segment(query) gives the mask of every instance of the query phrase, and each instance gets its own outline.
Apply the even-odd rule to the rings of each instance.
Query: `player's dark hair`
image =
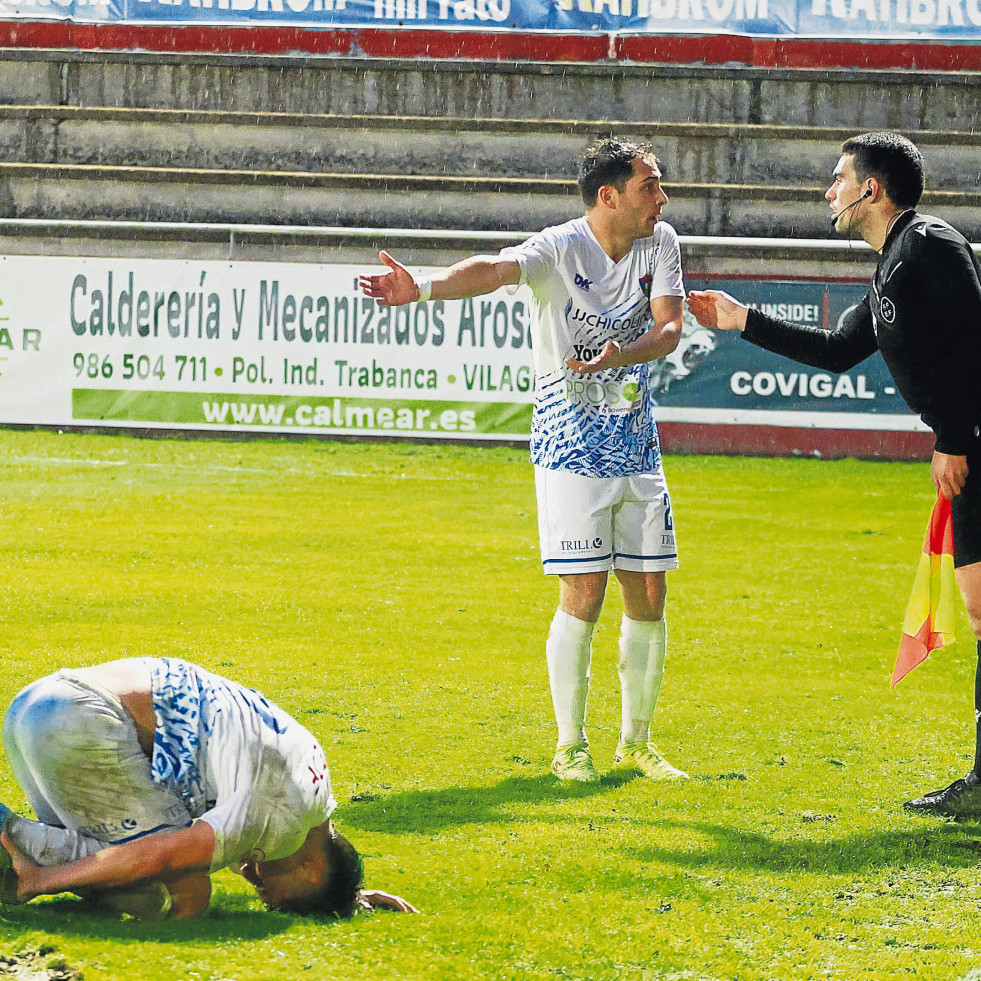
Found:
[[[607,138],[595,142],[586,149],[580,159],[578,171],[578,186],[586,208],[592,208],[596,203],[599,190],[604,186],[613,186],[622,191],[633,173],[632,160],[639,158],[649,158],[656,164],[660,163],[652,153],[650,145],[630,141]]]
[[[327,861],[328,874],[319,889],[311,895],[284,903],[281,908],[285,911],[305,915],[328,916],[347,919],[354,915],[358,908],[357,898],[363,882],[363,864],[356,850],[345,837],[332,828],[330,833],[324,840],[324,854]]]
[[[842,146],[842,155],[853,155],[856,173],[860,181],[873,176],[882,183],[889,198],[898,207],[913,208],[918,204],[924,188],[924,168],[922,154],[912,142],[899,134],[891,132],[871,132],[849,138]]]

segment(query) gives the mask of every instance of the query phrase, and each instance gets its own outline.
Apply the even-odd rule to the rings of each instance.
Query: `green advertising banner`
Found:
[[[109,423],[139,422],[174,427],[214,425],[224,428],[240,426],[297,430],[328,429],[334,432],[386,432],[392,434],[470,435],[492,433],[499,437],[527,438],[531,420],[531,405],[518,403],[484,403],[419,400],[414,401],[361,398],[318,398],[299,396],[242,396],[231,393],[215,394],[203,399],[199,393],[90,389],[74,389],[73,394],[73,417],[77,419],[97,418]]]
[[[534,387],[527,290],[447,303],[413,304],[396,310],[381,308],[357,289],[358,266],[274,263],[2,257],[0,265],[0,391],[0,422],[45,424],[412,436],[436,438],[527,440]]]

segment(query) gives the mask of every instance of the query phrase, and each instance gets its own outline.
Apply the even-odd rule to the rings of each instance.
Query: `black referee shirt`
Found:
[[[840,373],[850,369],[879,349],[905,401],[935,433],[938,452],[965,456],[981,423],[981,265],[964,237],[944,221],[910,210],[899,216],[889,233],[866,297],[831,331],[780,320],[750,308],[743,338],[773,352],[816,367]]]

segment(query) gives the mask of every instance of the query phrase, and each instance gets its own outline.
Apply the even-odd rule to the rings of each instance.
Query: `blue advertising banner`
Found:
[[[981,0],[0,0],[0,20],[57,20],[93,24],[100,23],[255,26],[287,26],[303,28],[405,28],[588,34],[726,34],[789,38],[888,38],[961,40],[981,40]]]

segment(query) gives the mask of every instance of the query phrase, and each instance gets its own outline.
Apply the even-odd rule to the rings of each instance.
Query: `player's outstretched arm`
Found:
[[[745,330],[748,308],[724,291],[718,290],[693,291],[689,293],[687,303],[690,311],[703,327],[726,330]]]
[[[359,286],[364,294],[375,299],[381,306],[398,306],[429,299],[438,300],[461,299],[491,293],[502,286],[515,285],[520,281],[520,268],[517,261],[499,256],[475,256],[445,269],[431,277],[417,280],[408,269],[383,250],[378,257],[389,269],[388,273],[359,276]]]

